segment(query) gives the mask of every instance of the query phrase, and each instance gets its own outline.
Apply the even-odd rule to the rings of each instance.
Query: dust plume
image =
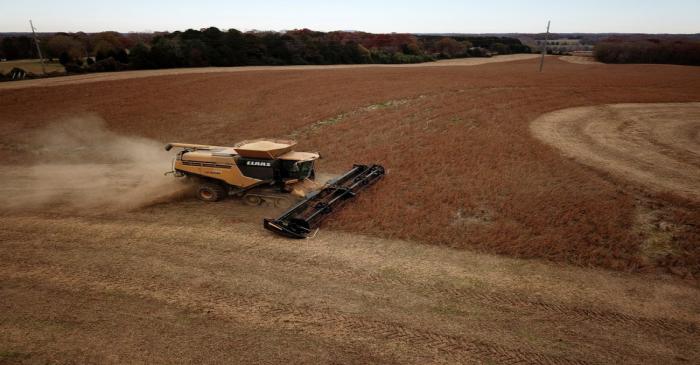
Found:
[[[104,121],[98,117],[90,116],[66,120],[53,124],[33,134],[31,141],[32,163],[24,165],[7,165],[2,167],[4,177],[0,183],[0,201],[6,209],[18,210],[42,208],[48,210],[65,209],[97,212],[136,209],[186,192],[186,185],[171,176],[164,175],[170,168],[173,156],[162,149],[162,143],[140,137],[124,136],[108,130]]]
[[[315,180],[311,180],[307,179],[295,185],[292,194],[297,197],[302,198],[306,196],[310,193],[317,190],[321,189],[327,182],[341,175],[338,174],[324,173],[318,173],[317,171],[316,175]]]

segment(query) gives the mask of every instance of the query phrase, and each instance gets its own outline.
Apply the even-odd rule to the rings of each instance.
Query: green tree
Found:
[[[511,52],[509,46],[506,45],[502,43],[493,43],[489,48],[490,51],[494,53],[501,54],[510,54]]]
[[[370,51],[362,45],[358,43],[357,48],[361,61],[360,63],[372,63],[372,56]]]
[[[9,60],[19,59],[34,58],[39,56],[35,56],[35,51],[33,41],[29,37],[23,36],[17,37],[11,37],[3,38],[0,45],[5,58]]]
[[[114,53],[118,48],[111,43],[105,40],[99,40],[93,48],[93,54],[98,61],[109,57],[109,55]]]
[[[159,37],[154,43],[151,49],[150,53],[153,64],[156,68],[167,68],[180,67],[184,65],[184,59],[181,47],[177,40],[164,37]]]
[[[149,69],[154,67],[151,57],[149,48],[143,43],[138,43],[130,50],[129,57],[129,64],[131,68],[136,69]]]

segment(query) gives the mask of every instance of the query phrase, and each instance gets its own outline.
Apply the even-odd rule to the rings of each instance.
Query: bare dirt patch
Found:
[[[578,64],[591,65],[602,64],[602,63],[595,60],[595,58],[587,56],[560,56],[559,59],[566,62],[571,63]]]
[[[533,122],[531,128],[534,135],[543,141],[559,149],[566,155],[574,158],[585,164],[621,177],[659,192],[670,192],[695,200],[700,200],[700,103],[672,104],[623,104],[567,109],[547,114]]]

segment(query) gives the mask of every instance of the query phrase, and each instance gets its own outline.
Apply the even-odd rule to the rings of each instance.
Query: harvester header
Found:
[[[275,219],[264,219],[264,227],[276,233],[292,238],[306,238],[316,228],[320,225],[321,221],[342,205],[357,195],[360,191],[373,184],[384,176],[385,172],[383,167],[378,165],[355,165],[352,169],[339,177],[327,182],[321,190],[311,193],[302,201]]]

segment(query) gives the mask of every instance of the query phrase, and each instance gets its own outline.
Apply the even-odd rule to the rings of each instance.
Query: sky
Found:
[[[30,32],[28,21],[32,19],[38,32],[77,31],[94,32],[112,30],[121,32],[166,31],[193,29],[215,26],[224,29],[235,28],[241,30],[285,30],[307,28],[320,31],[357,30],[378,33],[535,33],[544,31],[547,21],[552,20],[552,32],[619,33],[700,33],[700,0],[610,0],[566,1],[533,0],[529,1],[499,0],[474,1],[422,0],[385,1],[375,0],[336,1],[294,0],[290,1],[270,0],[225,1],[221,0],[172,0],[168,1],[124,0],[104,2],[98,0],[58,1],[32,1],[0,0],[0,32]]]

